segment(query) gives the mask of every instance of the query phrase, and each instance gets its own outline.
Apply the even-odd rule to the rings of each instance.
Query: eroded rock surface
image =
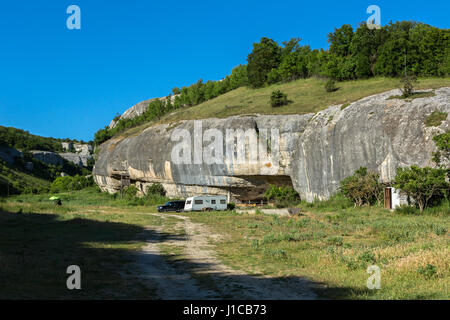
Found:
[[[223,119],[205,119],[201,121],[203,136],[208,129],[216,129],[224,134],[223,144],[224,156],[230,140],[226,138],[226,129],[255,130],[259,140],[264,130],[279,129],[279,147],[273,149],[268,141],[269,159],[243,163],[226,160],[220,164],[195,163],[194,150],[191,155],[192,163],[174,164],[171,153],[179,142],[171,140],[174,130],[188,130],[193,146],[195,139],[195,121],[191,120],[168,124],[153,125],[135,136],[114,138],[104,143],[100,148],[99,157],[94,168],[94,178],[101,189],[111,192],[120,190],[120,175],[129,175],[132,181],[144,193],[147,186],[155,182],[161,182],[170,197],[183,197],[201,194],[227,194],[235,201],[258,200],[269,184],[292,184],[304,200],[311,201],[315,198],[326,199],[338,189],[340,181],[362,166],[380,172],[382,181],[392,181],[397,167],[413,165],[432,166],[432,152],[436,150],[432,136],[450,130],[450,115],[436,127],[425,127],[425,118],[435,111],[450,113],[450,88],[435,89],[435,96],[408,100],[387,98],[400,94],[399,90],[394,90],[362,99],[347,106],[332,106],[315,114],[293,115],[269,115],[235,116]],[[245,147],[247,157],[251,157],[253,143],[248,140]],[[203,149],[212,143],[208,140],[203,142]],[[234,140],[234,146],[239,149],[238,142]]]

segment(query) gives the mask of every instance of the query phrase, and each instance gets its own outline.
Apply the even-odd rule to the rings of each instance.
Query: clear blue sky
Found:
[[[167,95],[174,86],[188,85],[201,78],[206,81],[221,79],[235,66],[245,62],[254,42],[267,35],[280,43],[293,37],[300,37],[313,48],[327,48],[326,34],[345,23],[355,26],[369,17],[365,9],[372,4],[380,5],[382,26],[392,20],[416,20],[442,28],[449,28],[450,1],[340,1],[258,0],[194,1],[130,0],[124,1],[76,0],[68,1],[62,0],[30,1],[2,1],[0,5],[0,125],[17,127],[38,135],[91,140],[96,130],[107,125],[114,116],[141,100]],[[67,7],[76,3],[81,9],[81,30],[66,29]]]

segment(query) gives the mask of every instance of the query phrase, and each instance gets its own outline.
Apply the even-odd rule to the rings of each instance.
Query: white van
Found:
[[[227,196],[215,195],[217,196],[196,196],[187,198],[185,204],[184,211],[210,211],[227,210]]]

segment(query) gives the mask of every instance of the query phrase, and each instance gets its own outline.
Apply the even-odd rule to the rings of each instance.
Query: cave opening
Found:
[[[248,182],[252,186],[244,187],[231,187],[226,189],[232,194],[232,196],[238,203],[259,204],[267,203],[264,197],[264,192],[272,185],[279,186],[287,186],[293,188],[293,185],[291,177],[286,175],[280,175],[276,176],[272,175],[243,175],[241,176],[235,176]]]

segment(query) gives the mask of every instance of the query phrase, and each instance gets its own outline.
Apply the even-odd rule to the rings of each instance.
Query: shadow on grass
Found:
[[[18,213],[0,211],[0,299],[156,299],[160,298],[173,299],[235,299],[251,296],[257,299],[290,299],[299,295],[293,293],[288,285],[297,282],[301,291],[303,285],[311,286],[310,282],[297,277],[288,277],[268,279],[261,276],[223,273],[219,272],[206,273],[212,266],[207,263],[199,263],[179,258],[173,255],[167,256],[157,253],[145,252],[143,275],[136,272],[136,264],[142,254],[137,242],[145,240],[149,242],[178,241],[186,241],[186,236],[163,233],[128,224],[81,219],[62,220],[56,214]],[[323,284],[311,284],[315,291],[326,293],[326,297],[343,298],[351,296],[354,291],[352,288],[325,288]],[[69,265],[78,265],[81,270],[81,290],[68,290],[66,286],[68,275],[66,271]],[[281,296],[270,294],[274,280],[281,287],[286,284],[286,294]],[[173,279],[175,290],[173,296],[160,294]],[[266,288],[261,297],[245,284],[250,283],[259,288]],[[191,288],[184,280],[183,276],[188,278],[196,289]],[[181,279],[178,283],[174,279]]]

